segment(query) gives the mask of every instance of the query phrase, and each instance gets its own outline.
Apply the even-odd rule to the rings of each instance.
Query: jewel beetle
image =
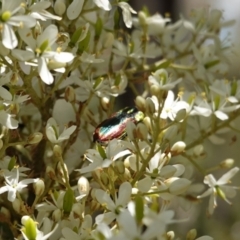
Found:
[[[111,140],[115,138],[120,139],[124,138],[126,135],[126,126],[129,121],[131,121],[136,124],[142,120],[143,120],[144,116],[143,112],[139,111],[136,107],[127,107],[109,116],[111,117],[105,120],[97,126],[93,134],[93,141],[105,145]]]

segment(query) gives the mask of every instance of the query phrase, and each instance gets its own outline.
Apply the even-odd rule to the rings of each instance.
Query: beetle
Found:
[[[93,141],[105,145],[111,140],[116,138],[118,139],[122,139],[127,135],[126,132],[126,126],[129,121],[131,121],[136,124],[137,123],[143,120],[144,116],[143,112],[139,111],[136,107],[127,107],[109,116],[111,117],[105,120],[97,126],[93,134]]]

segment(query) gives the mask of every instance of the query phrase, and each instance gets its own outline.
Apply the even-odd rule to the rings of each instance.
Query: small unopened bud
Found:
[[[62,155],[62,150],[60,146],[56,144],[57,145],[54,145],[53,149],[54,155],[58,157]]]
[[[62,213],[60,209],[57,209],[53,211],[52,216],[53,221],[58,222],[60,221],[62,217]]]
[[[149,118],[148,116],[144,118],[143,121],[149,132],[152,132],[152,128],[150,116]]]
[[[65,90],[65,94],[64,97],[67,102],[74,103],[76,98],[76,95],[74,90],[73,87],[69,86],[67,86]]]
[[[51,166],[47,166],[46,170],[46,174],[48,175],[50,179],[55,180],[56,178],[56,176],[54,168]]]
[[[67,180],[69,180],[69,177],[67,165],[64,163],[65,164],[61,164],[59,161],[57,165],[57,170],[56,172],[58,177],[62,182],[66,183],[66,180],[64,175],[64,171],[65,170],[66,173],[67,171]],[[64,167],[64,170],[63,171],[62,166]]]
[[[126,128],[126,132],[128,136],[129,139],[131,140],[135,140],[137,138],[136,133],[136,125],[132,122],[131,121],[127,123]]]
[[[21,201],[17,198],[16,197],[12,204],[13,208],[16,212],[20,214],[21,210]]]
[[[175,236],[175,233],[172,231],[168,231],[166,234],[166,239],[169,240],[173,240]]]
[[[186,109],[182,108],[184,109],[179,110],[176,115],[175,120],[175,121],[180,122],[184,120],[187,115],[187,113]]]
[[[39,132],[36,132],[32,134],[28,137],[28,141],[26,141],[30,144],[36,144],[40,142],[42,140],[43,134]]]
[[[146,124],[140,123],[137,125],[136,131],[137,133],[137,138],[141,140],[146,140],[148,136],[148,131],[146,126],[144,125]]]
[[[146,106],[146,99],[141,96],[137,96],[135,102],[136,105],[139,110],[145,112]]]
[[[37,224],[33,219],[28,216],[23,216],[21,220],[23,226],[21,230],[22,230],[28,239],[36,239],[37,235]]]
[[[45,185],[43,180],[39,179],[38,178],[37,182],[34,183],[34,188],[36,197],[37,196],[41,196],[43,193],[45,189]]]
[[[107,97],[102,97],[100,102],[102,107],[104,110],[108,110],[109,108],[110,99]]]
[[[234,163],[234,160],[229,158],[230,159],[223,160],[225,161],[220,162],[219,166],[222,168],[226,168],[227,169],[232,167]]]
[[[149,113],[151,115],[155,113],[155,106],[151,98],[147,98],[146,101],[146,109],[147,113]]]
[[[114,163],[114,168],[117,173],[122,175],[122,173],[123,175],[125,171],[125,167],[123,162],[121,161],[117,161],[115,162]]]
[[[63,202],[63,207],[64,213],[69,214],[71,212],[73,204],[75,199],[74,197],[74,193],[72,189],[70,188],[68,189],[67,189],[64,195]]]
[[[108,186],[109,182],[109,180],[108,175],[104,172],[102,172],[100,176],[100,178],[102,182],[105,186]]]
[[[78,190],[80,195],[88,195],[90,190],[90,187],[88,179],[85,177],[83,176],[79,178],[78,183]]]
[[[193,150],[194,155],[197,156],[201,156],[203,154],[204,150],[204,146],[200,144],[196,146],[195,146]]]
[[[186,145],[183,141],[179,141],[177,142],[173,145],[171,149],[171,153],[174,155],[177,155],[183,152],[186,147]]]
[[[155,84],[153,85],[151,85],[150,90],[151,94],[157,96],[160,94],[161,90],[159,86]]]
[[[65,0],[57,0],[54,5],[54,11],[57,15],[62,16],[66,10],[66,5],[64,1]]]
[[[192,229],[189,231],[188,232],[186,236],[186,240],[193,240],[197,237],[197,233],[196,229]]]

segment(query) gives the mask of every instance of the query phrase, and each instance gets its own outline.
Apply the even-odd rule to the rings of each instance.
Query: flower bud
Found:
[[[135,103],[138,109],[141,111],[145,112],[146,108],[146,99],[141,96],[137,96],[135,100]]]
[[[28,138],[27,142],[30,144],[36,144],[40,142],[42,140],[43,134],[39,132],[34,132],[36,133],[31,134]]]
[[[64,195],[63,202],[63,207],[64,213],[69,214],[71,212],[74,201],[74,193],[72,189],[67,189]]]
[[[54,144],[53,151],[55,156],[60,157],[62,154],[62,150],[60,146],[56,144],[55,146]]]
[[[96,42],[100,37],[102,32],[103,27],[103,23],[101,19],[102,18],[98,18],[95,25],[95,34],[94,38]]]
[[[3,142],[1,138],[0,140],[0,150],[1,150],[3,146]]]
[[[37,196],[41,196],[43,193],[45,189],[45,184],[43,180],[39,179],[34,183],[34,185],[35,195]]]
[[[66,5],[64,1],[65,0],[57,0],[54,5],[54,11],[57,15],[62,16],[66,10]]]
[[[21,220],[23,226],[21,230],[25,234],[28,239],[36,239],[37,235],[37,223],[33,221],[33,219],[28,216],[23,216]]]
[[[144,118],[143,121],[143,122],[147,128],[149,132],[152,132],[152,128],[150,116],[149,118],[148,116]]]
[[[139,123],[137,126],[136,130],[137,136],[138,139],[142,140],[146,140],[148,136],[148,132],[147,128],[143,123]]]
[[[234,160],[229,158],[230,159],[223,160],[225,161],[220,162],[219,166],[222,168],[226,168],[227,169],[232,167],[234,163]]]
[[[114,168],[117,173],[122,175],[122,173],[123,175],[125,171],[125,167],[123,162],[121,161],[115,161],[113,167],[114,165]]]
[[[47,166],[46,169],[46,173],[49,177],[50,179],[55,180],[56,180],[56,176],[54,168],[51,166]]]
[[[15,198],[15,199],[12,203],[13,208],[16,212],[20,214],[21,212],[21,201],[17,198]]]
[[[166,238],[168,240],[173,240],[175,236],[175,233],[172,231],[168,231],[166,235],[167,235]]]
[[[192,229],[189,231],[188,232],[186,236],[186,240],[193,240],[197,237],[197,233],[196,229]]]
[[[184,120],[187,115],[187,112],[185,108],[181,109],[177,112],[175,119],[175,121],[180,122]]]
[[[107,174],[104,172],[102,172],[100,176],[100,178],[102,182],[105,186],[108,186],[109,182],[109,178]]]
[[[105,111],[109,109],[109,107],[110,99],[107,97],[102,97],[100,101],[102,107]]]
[[[62,168],[62,164],[59,162],[58,161],[57,168],[56,172],[59,179],[64,183],[66,183],[66,178],[65,180],[64,172]],[[67,165],[64,163],[63,166],[65,170],[66,173],[67,171],[67,177],[69,181],[69,177]]]
[[[194,155],[197,156],[201,156],[203,154],[204,150],[204,146],[200,144],[196,146],[195,146],[193,150]]]
[[[130,140],[135,140],[137,138],[136,127],[136,126],[133,122],[129,121],[128,123],[127,121],[126,127],[126,131],[127,135]]]
[[[80,195],[88,195],[90,190],[90,185],[88,179],[85,177],[83,176],[79,178],[78,183],[78,190]]]
[[[183,141],[179,141],[177,142],[173,145],[171,149],[171,153],[174,155],[177,155],[183,152],[186,147],[186,145]]]
[[[76,95],[74,90],[73,87],[69,86],[68,85],[65,89],[65,93],[64,97],[67,102],[74,103],[76,98]]]
[[[147,98],[146,101],[146,109],[147,113],[149,113],[151,115],[155,113],[155,106],[151,98]]]
[[[152,85],[151,84],[150,90],[151,94],[157,96],[160,94],[161,90],[159,86],[160,85],[154,85],[156,84]]]

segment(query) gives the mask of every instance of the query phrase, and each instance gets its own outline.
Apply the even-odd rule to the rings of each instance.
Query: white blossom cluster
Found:
[[[239,170],[232,159],[220,161],[210,169],[205,168],[203,159],[207,156],[206,144],[209,140],[217,146],[226,142],[221,133],[239,131],[235,123],[240,114],[240,79],[226,80],[231,54],[231,45],[221,41],[219,34],[222,28],[230,25],[233,21],[223,21],[222,12],[218,10],[195,9],[188,18],[182,17],[175,23],[157,13],[152,16],[145,10],[137,12],[124,0],[0,0],[0,25],[1,34],[0,51],[0,203],[1,217],[5,224],[0,226],[0,239],[55,240],[165,240],[180,239],[172,228],[172,223],[180,225],[189,219],[174,216],[177,207],[187,211],[201,203],[200,198],[209,197],[208,215],[212,215],[220,198],[230,204],[230,198],[234,197],[239,187],[232,185],[230,181]],[[135,120],[133,115],[112,114],[119,101],[118,97],[127,91],[129,86],[142,119]],[[210,236],[199,236],[196,229],[189,229],[183,238],[190,240],[212,240]],[[225,171],[217,181],[214,176],[217,170]],[[121,133],[119,138],[111,137],[110,131]],[[109,135],[108,141],[103,143],[102,138]],[[97,140],[93,143],[93,132]]]

